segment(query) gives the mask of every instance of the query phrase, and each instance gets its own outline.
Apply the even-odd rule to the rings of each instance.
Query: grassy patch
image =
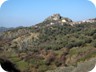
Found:
[[[19,70],[20,69],[22,71],[26,71],[28,68],[28,63],[24,61],[20,61],[16,63],[16,64]]]

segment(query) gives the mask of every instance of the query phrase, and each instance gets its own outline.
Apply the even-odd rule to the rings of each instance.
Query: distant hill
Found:
[[[3,32],[7,30],[8,29],[4,27],[0,27],[0,32]]]
[[[2,32],[13,29],[14,28],[12,28],[0,27],[0,32]]]
[[[70,67],[74,68],[74,67],[76,68],[78,64],[85,63],[83,62],[89,61],[94,58],[96,58],[96,19],[90,19],[78,22],[75,22],[68,18],[64,17],[63,17],[59,14],[55,14],[51,16],[50,16],[47,18],[42,22],[33,26],[27,27],[21,27],[15,28],[11,30],[8,30],[4,32],[0,35],[0,58],[3,59],[11,61],[16,67],[18,69],[22,72],[44,72],[54,70],[62,67],[67,68],[65,72],[72,72],[71,71],[71,70],[69,71]],[[76,71],[78,70],[77,68]],[[86,72],[88,71],[83,71]],[[61,70],[60,72],[62,72]]]

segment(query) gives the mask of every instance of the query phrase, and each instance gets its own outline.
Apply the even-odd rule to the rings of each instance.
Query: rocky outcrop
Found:
[[[45,21],[49,20],[52,21],[52,20],[56,21],[60,21],[61,20],[63,22],[72,22],[72,20],[68,18],[64,17],[63,17],[59,14],[53,14],[53,15],[48,17],[48,18],[45,19]]]
[[[59,14],[52,14],[54,15],[50,16],[44,20],[44,23],[48,26],[50,26],[56,24],[63,25],[65,23],[69,23],[74,22],[72,20],[66,17],[63,17]]]
[[[69,18],[63,17],[59,14],[52,14],[54,15],[50,16],[44,20],[45,23],[48,22],[47,26],[54,25],[55,24],[59,24],[63,25],[65,23],[70,24],[72,26],[77,24],[90,23],[96,22],[96,18],[90,19],[79,21],[73,21]]]

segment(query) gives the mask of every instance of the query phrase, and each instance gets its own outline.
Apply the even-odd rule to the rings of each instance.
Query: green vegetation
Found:
[[[53,25],[50,25],[50,21],[45,21],[41,23],[31,27],[26,27],[18,28],[11,30],[9,30],[0,34],[0,57],[4,57],[7,58],[13,62],[17,63],[16,64],[16,67],[22,71],[31,72],[45,72],[45,71],[54,69],[59,67],[76,66],[79,62],[83,62],[90,59],[94,57],[96,57],[96,24],[95,22],[91,23],[86,23],[73,25],[73,26],[67,23],[64,23],[62,24],[58,22],[52,21],[51,22],[57,23]]]
[[[28,67],[28,63],[24,61],[20,61],[16,63],[18,69],[20,69],[22,71],[27,71]]]

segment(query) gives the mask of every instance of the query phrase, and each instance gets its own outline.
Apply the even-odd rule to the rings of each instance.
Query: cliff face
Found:
[[[75,67],[78,63],[87,61],[95,57],[96,57],[96,23],[95,21],[96,19],[92,19],[86,22],[83,22],[79,24],[78,22],[72,26],[71,23],[74,23],[71,19],[63,17],[58,14],[56,14],[49,17],[42,22],[34,26],[28,27],[24,27],[16,28],[0,33],[0,58],[3,59],[8,60],[15,64],[16,68],[17,69],[18,69],[22,72],[44,72],[48,70],[58,69],[60,67],[71,67],[69,66]]]

